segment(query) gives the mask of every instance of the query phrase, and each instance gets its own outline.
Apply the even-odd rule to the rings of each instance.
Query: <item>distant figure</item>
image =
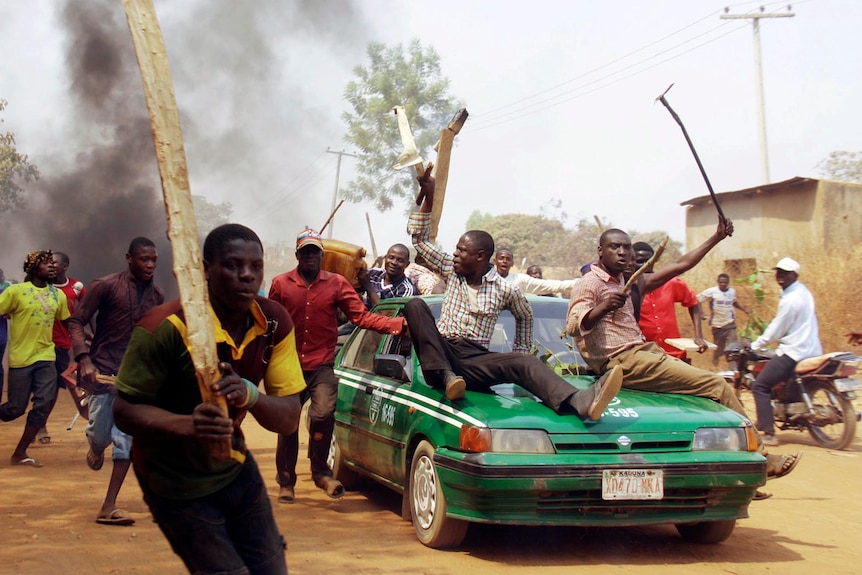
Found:
[[[507,248],[498,248],[493,260],[497,272],[503,279],[519,288],[521,292],[539,295],[546,295],[561,294],[567,297],[578,279],[566,280],[553,280],[533,277],[528,274],[510,273],[514,258],[512,251]]]
[[[126,257],[127,269],[95,280],[88,286],[86,296],[76,309],[69,324],[74,356],[78,364],[78,385],[89,393],[89,419],[85,432],[89,446],[85,462],[94,471],[100,470],[104,462],[104,452],[112,443],[112,471],[105,497],[96,518],[96,523],[121,526],[134,524],[135,520],[115,503],[130,466],[131,437],[116,427],[114,420],[114,408],[118,390],[112,383],[118,371],[135,325],[147,311],[164,302],[164,292],[153,283],[153,275],[157,266],[158,254],[154,243],[145,236],[132,239]],[[84,328],[95,318],[96,323],[92,343],[88,346]]]
[[[53,256],[55,268],[55,276],[50,282],[65,294],[70,313],[73,313],[78,302],[83,298],[84,290],[84,284],[78,280],[66,276],[70,262],[68,255],[62,252],[53,252]],[[55,320],[53,331],[53,339],[55,346],[56,356],[57,384],[59,388],[65,388],[66,384],[62,375],[70,365],[71,339],[68,330],[63,322]],[[43,444],[50,444],[51,437],[45,425],[37,434],[36,440]]]
[[[532,265],[527,268],[526,273],[529,276],[538,279],[543,279],[543,272],[541,267],[537,265]]]
[[[2,397],[3,390],[5,386],[5,369],[3,363],[8,340],[8,315],[0,315],[0,397]],[[12,285],[11,281],[6,280],[4,271],[0,268],[0,293]]]
[[[776,281],[782,290],[777,312],[775,317],[760,337],[750,344],[753,351],[763,348],[774,342],[778,342],[775,358],[769,360],[757,377],[751,389],[755,399],[757,418],[756,426],[764,434],[763,441],[764,445],[778,445],[779,442],[775,436],[773,411],[771,401],[772,388],[792,375],[796,365],[801,360],[823,354],[819,333],[819,329],[813,296],[805,285],[798,281],[799,263],[788,257],[784,257],[774,266]]]
[[[735,289],[729,287],[730,279],[728,274],[722,273],[717,276],[717,285],[706,289],[697,295],[698,302],[710,301],[710,312],[709,324],[713,335],[713,341],[717,346],[713,354],[712,362],[714,366],[718,365],[719,360],[723,355],[728,343],[739,341],[736,328],[734,308],[741,310],[748,315],[750,313],[737,301]]]
[[[11,464],[43,468],[43,464],[28,455],[27,448],[34,440],[39,430],[44,426],[57,398],[56,354],[53,339],[53,327],[55,319],[65,321],[70,317],[65,294],[49,283],[55,273],[53,255],[50,250],[29,252],[22,267],[26,275],[23,283],[10,286],[0,293],[0,314],[8,314],[12,319],[9,337],[9,370],[7,402],[0,406],[0,421],[11,421],[23,415],[32,396],[32,404],[22,436],[11,457]]]

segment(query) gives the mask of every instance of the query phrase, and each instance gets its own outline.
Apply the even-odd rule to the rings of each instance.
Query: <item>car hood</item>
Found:
[[[550,433],[634,433],[694,431],[702,427],[735,427],[744,423],[744,417],[710,399],[685,395],[648,392],[623,389],[611,403],[599,421],[585,420],[573,413],[562,415],[553,411],[519,387],[512,384],[503,384],[494,387],[494,394],[472,392],[459,402],[460,411],[487,424],[490,428],[509,429],[543,429]],[[579,389],[586,389],[592,384],[593,378],[573,378],[565,378]]]

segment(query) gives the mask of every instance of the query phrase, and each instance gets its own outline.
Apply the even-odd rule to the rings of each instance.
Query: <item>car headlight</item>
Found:
[[[461,427],[460,438],[460,447],[463,451],[474,452],[519,453],[538,453],[549,454],[556,453],[547,433],[542,430],[508,429],[494,429],[465,425]]]
[[[696,431],[692,446],[693,451],[756,451],[756,431],[750,426],[745,427],[729,428],[701,428]]]

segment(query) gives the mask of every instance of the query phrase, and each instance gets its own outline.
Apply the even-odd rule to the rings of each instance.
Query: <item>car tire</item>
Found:
[[[423,440],[418,445],[413,455],[410,469],[409,496],[411,519],[418,538],[424,545],[436,549],[456,547],[462,542],[466,534],[469,522],[447,517],[447,506],[445,498],[433,460],[435,448],[427,441]]]
[[[727,539],[733,532],[736,524],[735,520],[694,523],[676,524],[675,526],[682,538],[690,542],[704,544],[714,544],[719,543]]]
[[[333,431],[327,462],[333,473],[334,479],[340,481],[345,490],[355,490],[361,479],[359,474],[347,466],[344,460],[343,455],[336,440],[336,435]]]

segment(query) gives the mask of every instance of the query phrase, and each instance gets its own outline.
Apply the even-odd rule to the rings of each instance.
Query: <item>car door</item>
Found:
[[[400,349],[400,336],[393,336],[377,333],[371,330],[358,330],[346,345],[336,372],[339,378],[338,406],[336,416],[337,426],[344,428],[338,430],[339,445],[345,458],[367,471],[387,481],[395,481],[399,473],[393,463],[403,447],[403,432],[399,432],[407,409],[396,392],[404,384],[404,380],[375,374],[375,356]],[[391,316],[398,312],[397,308],[377,309],[377,313]]]

